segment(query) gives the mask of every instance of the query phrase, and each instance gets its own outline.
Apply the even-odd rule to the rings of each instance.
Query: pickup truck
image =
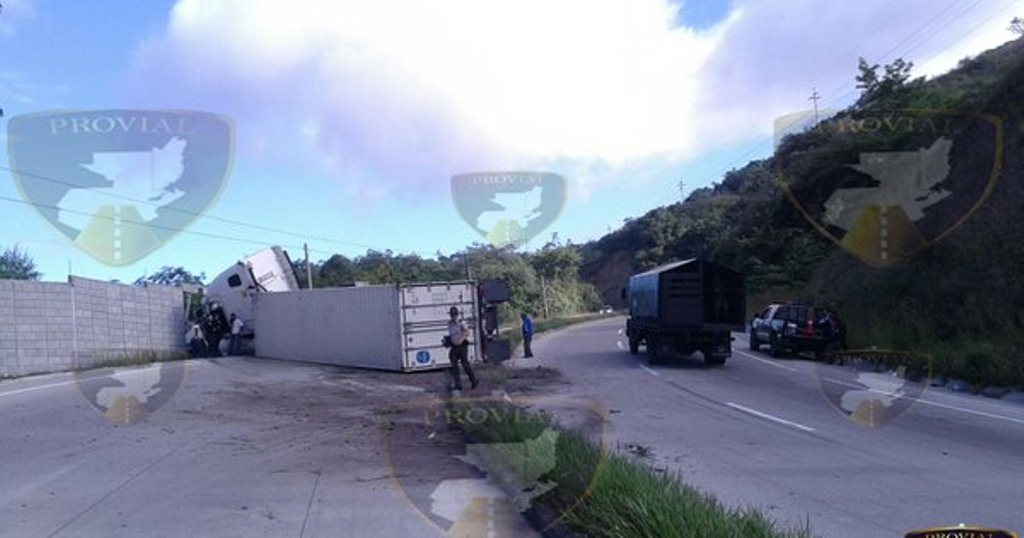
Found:
[[[844,323],[830,310],[799,303],[773,303],[752,320],[749,333],[749,348],[755,352],[763,345],[767,345],[771,356],[776,357],[782,356],[786,352],[799,353],[811,351],[816,357],[846,348],[846,332]]]

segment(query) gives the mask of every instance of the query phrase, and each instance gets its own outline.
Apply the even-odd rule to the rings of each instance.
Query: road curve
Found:
[[[541,363],[561,370],[572,383],[565,389],[568,395],[597,402],[610,411],[609,443],[613,446],[637,443],[651,448],[651,465],[678,473],[686,480],[732,506],[757,506],[784,525],[799,525],[809,520],[814,531],[825,536],[892,537],[916,529],[963,522],[1022,531],[1024,522],[1024,406],[939,390],[926,390],[911,407],[882,426],[871,429],[858,426],[829,403],[822,388],[840,381],[844,369],[801,359],[774,359],[747,349],[745,335],[736,334],[733,355],[723,367],[704,367],[698,356],[652,366],[625,350],[624,318],[616,317],[539,336],[533,348]]]

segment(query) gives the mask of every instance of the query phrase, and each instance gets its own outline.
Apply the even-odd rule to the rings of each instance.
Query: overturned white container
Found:
[[[448,351],[441,343],[446,334],[450,307],[456,306],[471,332],[469,354],[470,361],[479,359],[476,283],[468,281],[394,286],[366,286],[289,291],[257,295],[254,299],[255,354],[259,357],[398,371],[430,370],[449,366]]]

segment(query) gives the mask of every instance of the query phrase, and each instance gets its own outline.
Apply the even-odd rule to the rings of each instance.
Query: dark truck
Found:
[[[706,364],[723,364],[731,353],[731,331],[743,331],[746,321],[746,307],[745,280],[742,274],[724,266],[700,259],[690,259],[664,265],[632,276],[626,290],[630,316],[627,322],[626,332],[631,354],[638,354],[641,342],[645,343],[649,361],[656,362],[666,351],[688,355],[700,350]]]

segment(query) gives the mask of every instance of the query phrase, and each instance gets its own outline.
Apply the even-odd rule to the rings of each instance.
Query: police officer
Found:
[[[459,309],[454,305],[450,309],[450,319],[448,324],[449,354],[450,367],[452,379],[452,390],[462,390],[461,379],[459,368],[460,362],[471,383],[471,388],[476,389],[478,381],[473,371],[468,359],[469,336],[470,332],[465,322],[459,319]]]

